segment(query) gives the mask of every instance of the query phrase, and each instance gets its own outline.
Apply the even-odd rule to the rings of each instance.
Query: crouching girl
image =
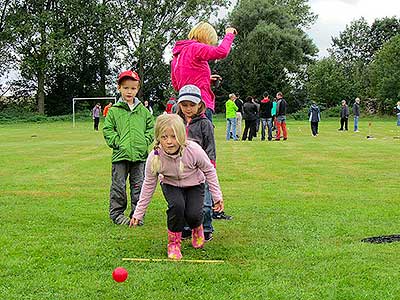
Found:
[[[214,200],[214,211],[219,212],[224,208],[222,196],[215,168],[202,148],[195,142],[186,140],[186,131],[181,117],[174,114],[164,114],[157,118],[155,126],[155,143],[154,150],[150,153],[146,163],[145,176],[139,200],[129,226],[136,226],[142,220],[156,188],[158,178],[160,182],[163,194],[168,204],[167,215],[168,237],[168,259],[181,259],[181,241],[182,231],[186,222],[192,230],[192,244],[194,248],[202,248],[204,244],[203,219],[203,207],[205,188],[205,181],[207,181]]]

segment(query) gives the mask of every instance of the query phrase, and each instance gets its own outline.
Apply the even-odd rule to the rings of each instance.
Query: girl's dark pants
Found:
[[[348,118],[342,118],[340,119],[340,123],[341,125],[340,130],[344,130],[343,129],[344,126],[345,130],[348,130]]]
[[[195,228],[201,225],[203,221],[203,208],[205,187],[204,183],[194,186],[182,188],[163,183],[161,183],[162,192],[168,204],[167,215],[167,226],[170,231],[175,232],[180,232],[184,229],[185,221],[191,229]]]
[[[95,117],[94,120],[94,130],[98,131],[99,119],[99,117]]]
[[[256,132],[256,120],[245,120],[245,128],[243,133],[242,140],[246,140],[248,136],[248,140],[251,141],[254,136],[255,138]]]

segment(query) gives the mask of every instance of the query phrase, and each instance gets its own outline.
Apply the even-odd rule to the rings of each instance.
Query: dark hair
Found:
[[[263,97],[265,98],[269,96],[268,92],[264,92]]]
[[[248,96],[246,98],[246,102],[252,102],[253,98],[254,97]]]

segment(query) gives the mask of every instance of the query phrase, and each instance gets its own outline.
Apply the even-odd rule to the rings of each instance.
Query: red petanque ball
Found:
[[[118,267],[113,271],[112,275],[113,279],[117,282],[123,282],[127,279],[128,275],[128,274],[127,270],[122,267]]]

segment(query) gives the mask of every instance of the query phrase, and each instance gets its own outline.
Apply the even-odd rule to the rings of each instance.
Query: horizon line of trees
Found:
[[[208,20],[215,11],[229,4],[229,0],[173,0],[169,1],[157,0],[134,1],[124,0],[89,0],[85,1],[69,0],[5,0],[0,3],[0,72],[4,73],[10,69],[18,69],[23,80],[15,80],[1,87],[0,91],[11,93],[15,99],[23,99],[35,94],[35,108],[40,114],[55,115],[70,113],[72,97],[112,96],[116,94],[115,77],[122,69],[135,69],[142,79],[139,97],[161,104],[173,93],[169,73],[169,63],[164,61],[164,54],[178,39],[185,39],[192,25],[201,20]],[[278,91],[283,92],[290,105],[291,112],[303,109],[312,99],[328,108],[338,105],[343,98],[351,102],[354,98],[369,99],[380,113],[387,113],[400,96],[400,64],[397,59],[400,54],[400,20],[395,17],[378,19],[370,26],[364,18],[351,22],[339,36],[333,38],[328,58],[316,59],[318,49],[304,31],[318,18],[312,13],[308,0],[240,0],[225,19],[217,21],[215,25],[221,37],[227,24],[237,28],[239,33],[227,59],[211,63],[212,71],[224,77],[221,86],[215,91],[217,98],[217,107],[222,107],[229,93],[234,92],[244,96],[260,96],[267,91],[272,97]]]

